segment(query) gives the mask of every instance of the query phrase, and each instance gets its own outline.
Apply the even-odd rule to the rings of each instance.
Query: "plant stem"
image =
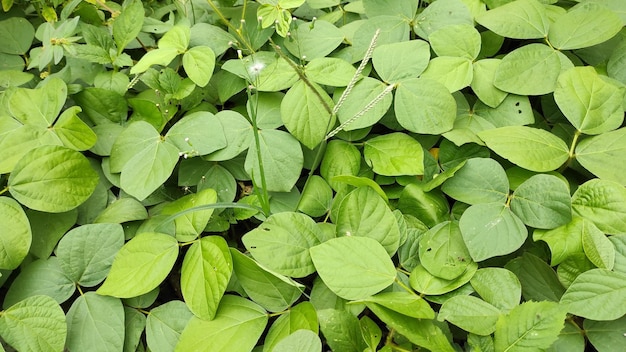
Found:
[[[254,54],[254,50],[249,42],[243,37],[242,32],[243,26],[244,25],[240,24],[240,28],[235,28],[228,20],[219,9],[213,2],[212,0],[207,0],[208,4],[212,9],[218,16],[223,23],[235,33],[247,51]],[[244,1],[242,16],[242,20],[244,20],[247,1]]]
[[[250,104],[251,108],[250,115],[250,121],[252,122],[253,132],[255,143],[261,181],[261,192],[258,193],[265,216],[269,216],[270,212],[269,195],[267,190],[265,174],[264,170],[263,157],[261,152],[260,143],[259,130],[256,119],[256,113],[257,109],[256,104],[258,104],[258,97],[254,104]],[[251,89],[247,89],[248,101],[251,101],[252,96]],[[258,189],[257,184],[255,186],[255,193]],[[254,175],[250,175],[252,178],[254,181]]]

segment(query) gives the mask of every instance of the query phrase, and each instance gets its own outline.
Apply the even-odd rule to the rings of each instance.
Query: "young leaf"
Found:
[[[231,276],[233,268],[232,259],[227,244],[223,238],[218,236],[207,236],[192,244],[185,256],[181,270],[181,290],[186,303],[195,316],[205,320],[212,320],[215,316],[220,301],[225,291]]]
[[[282,212],[270,216],[265,222],[242,237],[242,241],[255,259],[270,269],[287,276],[299,278],[315,273],[315,269],[309,253],[309,249],[327,240],[321,230],[310,217],[302,214],[290,212]]]
[[[531,177],[520,185],[515,191],[510,202],[511,209],[526,225],[537,228],[548,229],[552,229],[566,224],[570,222],[572,218],[572,212],[571,199],[568,185],[556,176],[544,174],[539,174]]]
[[[264,309],[251,301],[238,296],[226,295],[221,301],[214,320],[208,321],[192,317],[180,336],[180,341],[176,346],[175,351],[180,352],[188,351],[209,352],[244,351],[251,351],[266,327],[268,316]]]
[[[372,55],[372,62],[376,71],[383,81],[387,83],[394,83],[406,79],[415,78],[421,74],[426,68],[430,59],[430,48],[427,42],[420,40],[410,40],[410,41],[381,45],[376,47]]]
[[[461,275],[451,280],[442,279],[433,275],[425,269],[422,265],[418,265],[411,273],[409,278],[411,287],[422,294],[427,295],[441,295],[453,291],[469,282],[478,268],[478,264],[471,262],[468,266],[466,271]]]
[[[359,187],[347,195],[341,202],[337,211],[336,222],[336,231],[339,236],[360,236],[372,238],[380,243],[385,249],[389,255],[395,253],[400,243],[401,236],[396,219],[386,203],[371,187]]]
[[[297,331],[308,330],[316,334],[319,334],[319,327],[316,310],[310,302],[303,302],[293,307],[277,318],[269,329],[265,338],[263,348],[263,352],[273,351],[274,346],[283,339]]]
[[[54,125],[53,131],[57,134],[64,146],[79,151],[83,151],[91,148],[96,144],[97,137],[93,130],[76,115],[81,111],[80,107],[74,106],[64,111],[60,116]]]
[[[622,104],[626,90],[606,81],[600,77],[593,67],[587,66],[585,67],[574,67],[564,72],[559,76],[554,93],[554,98],[560,109],[567,118],[577,130],[585,134],[595,135],[614,130],[620,126],[624,119]]]
[[[123,306],[120,299],[111,297],[101,296],[93,292],[87,292],[74,301],[67,314],[67,324],[68,330],[66,347],[70,350],[83,351],[88,350],[92,350],[95,346],[99,346],[99,350],[110,352],[122,350],[124,342],[125,331],[124,318],[125,318]]]
[[[31,209],[56,213],[68,211],[77,207],[88,199],[94,191],[98,182],[98,174],[93,169],[88,159],[79,152],[60,146],[42,146],[28,152],[15,166],[8,180],[9,191],[14,198]]]
[[[178,243],[174,237],[160,233],[145,232],[137,235],[123,246],[117,254],[107,278],[97,291],[98,294],[124,298],[134,297],[149,292],[160,284],[170,272],[178,256]]]
[[[364,152],[364,157],[366,161],[372,168],[374,172],[380,175],[392,176],[411,175],[420,175],[424,173],[423,163],[423,151],[420,143],[408,135],[400,132],[396,132],[372,138],[365,142]]]
[[[405,80],[398,84],[394,102],[394,108],[397,120],[400,125],[411,132],[427,134],[439,134],[451,130],[453,126],[456,116],[456,103],[449,91],[445,86],[435,80],[422,78],[414,78]]]
[[[541,2],[536,0],[520,0],[511,2],[488,11],[475,18],[477,22],[500,36],[517,39],[541,39],[547,36],[550,24],[545,8]]]
[[[600,4],[592,2],[587,2],[571,8],[568,13],[557,18],[555,22],[551,24],[548,36],[548,39],[552,45],[559,50],[567,50],[578,49],[592,46],[606,41],[614,36],[622,29],[623,25],[622,21],[618,15],[604,6]]]
[[[334,105],[331,99],[326,92],[324,92],[320,86],[314,83],[310,86],[303,81],[299,81],[290,88],[283,99],[281,105],[281,117],[288,131],[306,146],[310,149],[315,148],[323,139],[331,125],[332,118],[331,113]]]
[[[490,202],[504,203],[508,197],[509,189],[509,183],[504,170],[498,162],[492,159],[482,158],[471,158],[450,179],[446,180],[441,189],[449,196],[459,201],[469,204],[491,203]]]
[[[293,351],[310,352],[317,352],[322,350],[322,343],[319,336],[315,333],[309,330],[298,330],[283,339],[278,343],[276,345],[272,351],[277,352],[289,352]]]
[[[298,58],[309,61],[318,58],[323,58],[329,54],[341,44],[344,39],[343,33],[329,21],[317,21],[313,23],[301,22],[296,29],[291,32],[291,37],[283,42],[284,47],[292,54]]]
[[[580,216],[591,221],[602,231],[609,234],[621,234],[626,233],[626,189],[619,184],[611,181],[597,179],[593,179],[581,184],[572,197],[572,205],[575,213]]]
[[[564,163],[569,157],[569,149],[563,140],[552,134],[544,130],[523,126],[509,126],[478,132],[478,136],[482,139],[489,148],[508,160],[517,165],[532,171],[541,172],[551,171],[556,169]]]
[[[497,88],[507,92],[522,95],[541,95],[553,92],[555,88],[557,79],[561,69],[561,61],[557,51],[544,44],[537,43],[533,43],[521,47],[508,53],[502,60],[496,71],[494,84]]]
[[[449,92],[453,93],[462,89],[470,85],[473,78],[473,69],[471,60],[464,57],[441,56],[433,59],[429,62],[429,65],[422,75],[421,77],[439,82],[445,86]]]
[[[507,351],[539,350],[547,348],[557,339],[559,333],[563,328],[566,315],[566,310],[558,304],[553,302],[534,302],[530,301],[513,308],[509,314],[501,316],[496,324],[495,339],[495,347],[497,351]]]
[[[340,297],[350,300],[362,299],[379,292],[392,284],[396,277],[396,270],[388,254],[380,243],[371,238],[356,236],[347,236],[329,240],[310,249],[311,257],[319,275],[328,287]]]
[[[471,60],[475,60],[480,52],[481,42],[481,38],[479,33],[473,26],[465,24],[457,25],[447,26],[436,31],[430,34],[429,40],[433,50],[439,57],[444,56],[464,58]]]
[[[50,127],[59,114],[64,104],[67,97],[67,87],[64,81],[56,77],[52,77],[45,81],[44,84],[36,89],[18,88],[11,95],[8,102],[8,109],[15,118],[24,124],[30,124],[45,127]]]
[[[173,47],[165,48],[154,49],[143,55],[139,61],[131,68],[130,73],[133,74],[140,74],[146,71],[153,65],[160,65],[165,66],[169,64],[179,53],[177,49]]]
[[[2,312],[0,316],[0,334],[7,343],[17,350],[22,351],[59,351],[63,350],[66,341],[67,327],[65,320],[65,315],[61,307],[52,298],[42,295],[37,295],[25,299],[19,302]]]
[[[191,156],[204,155],[220,150],[228,145],[225,134],[219,119],[214,115],[207,111],[200,111],[186,115],[170,128],[165,138],[172,142],[178,148],[180,152],[186,153]]]
[[[159,41],[158,45],[159,49],[168,49],[172,48],[177,50],[178,54],[183,53],[187,50],[190,40],[190,26],[181,24],[173,27],[165,33]]]
[[[466,210],[461,217],[459,223],[461,231],[466,245],[473,260],[477,262],[490,258],[511,253],[520,248],[526,239],[528,234],[527,230],[523,223],[508,207],[503,204],[497,203],[486,203],[473,205]]]
[[[441,307],[437,318],[440,322],[446,320],[468,332],[480,335],[489,335],[496,330],[496,323],[501,313],[500,310],[488,303],[474,296],[455,296],[446,301]]]
[[[589,270],[579,275],[569,287],[559,302],[566,307],[568,312],[588,319],[605,321],[618,319],[626,313],[626,274],[620,273],[598,268]]]
[[[292,280],[279,274],[275,274],[265,269],[252,259],[235,249],[230,249],[233,262],[234,273],[239,283],[245,292],[253,301],[269,311],[276,312],[283,311],[293,304],[301,295],[301,288]]]
[[[3,234],[0,240],[0,269],[13,270],[19,266],[28,253],[31,246],[32,238],[31,226],[27,217],[21,206],[14,199],[6,197],[0,197],[0,223],[4,224]]]
[[[478,269],[470,281],[471,285],[481,298],[495,307],[504,311],[509,311],[518,305],[521,299],[522,289],[520,282],[514,273],[505,268],[484,268]]]
[[[547,243],[551,252],[551,265],[556,266],[568,257],[574,254],[583,252],[582,241],[582,233],[599,231],[595,225],[589,220],[576,216],[574,216],[571,222],[556,228],[549,230],[542,230],[538,229],[533,232],[533,240],[537,241],[541,240]]]
[[[264,168],[267,191],[280,192],[289,192],[294,186],[300,175],[303,163],[303,156],[301,147],[297,141],[293,136],[286,132],[278,130],[265,130],[259,132],[259,146],[254,140],[251,144],[246,157],[245,164],[245,169],[255,183],[257,187],[263,187],[262,178],[259,163],[263,164]],[[259,160],[259,152],[261,160]]]
[[[184,302],[176,300],[173,300],[152,309],[146,320],[146,342],[151,351],[156,352],[164,352],[173,351],[178,343],[181,333],[187,325],[189,321],[193,316]]]
[[[346,61],[338,58],[324,57],[312,59],[305,67],[305,74],[313,82],[323,85],[328,85],[336,87],[343,87],[347,86],[356,72],[356,69]]]
[[[121,12],[115,19],[112,26],[112,32],[118,51],[118,56],[125,48],[140,32],[144,21],[144,9],[142,1],[134,0],[126,3]]]
[[[110,224],[90,224],[81,226],[73,229],[64,235],[60,241],[55,252],[59,261],[61,267],[67,276],[73,281],[82,286],[89,287],[95,286],[104,280],[109,271],[114,258],[124,243],[124,233],[121,225],[108,223]]]
[[[188,76],[197,86],[204,87],[208,84],[211,77],[212,77],[215,64],[215,55],[211,48],[204,46],[198,46],[190,49],[183,55],[183,67]]]
[[[383,292],[359,301],[360,302],[371,302],[407,316],[419,319],[435,319],[435,313],[428,303],[428,302],[419,296],[405,291],[399,292],[395,292]]]
[[[191,210],[195,207],[203,206],[213,204],[217,202],[217,194],[214,189],[207,188],[180,198],[164,206],[162,210],[162,214],[167,215],[176,215],[175,223],[176,225],[176,239],[182,242],[195,240],[204,230],[215,209]]]
[[[576,160],[586,169],[598,177],[605,180],[617,182],[621,185],[626,185],[626,163],[616,163],[615,160],[620,160],[626,153],[626,128],[621,128],[617,130],[603,133],[600,135],[584,139],[577,145],[575,150]]]
[[[0,139],[0,173],[11,173],[18,161],[28,152],[40,146],[49,145],[61,145],[63,144],[57,135],[47,128],[41,126],[26,124],[28,125],[19,125],[18,121],[10,119],[17,124],[16,128],[2,135]]]

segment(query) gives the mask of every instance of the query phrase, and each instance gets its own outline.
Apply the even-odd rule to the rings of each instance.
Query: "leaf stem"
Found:
[[[571,163],[575,157],[575,149],[577,145],[578,140],[581,134],[581,131],[577,129],[574,134],[571,145],[570,146],[568,154],[569,156],[566,162],[559,168],[558,172],[563,172]]]
[[[396,277],[394,281],[397,283],[395,284],[397,284],[408,292],[416,296],[419,296],[414,290],[409,287]]]
[[[77,284],[75,285],[80,295],[83,296],[84,294],[82,290],[81,289],[80,285]]]
[[[1,195],[3,194],[9,190],[9,186],[6,186],[5,188],[0,191],[0,195]]]

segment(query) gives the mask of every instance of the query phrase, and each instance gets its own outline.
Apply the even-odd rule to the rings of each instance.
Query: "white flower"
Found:
[[[261,62],[255,62],[250,66],[249,66],[248,70],[251,77],[254,78],[259,75],[261,71],[265,68],[265,64]]]

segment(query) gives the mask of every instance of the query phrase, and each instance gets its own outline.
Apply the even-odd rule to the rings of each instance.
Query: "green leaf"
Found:
[[[484,203],[473,205],[466,210],[461,217],[459,223],[462,235],[470,254],[474,261],[479,262],[492,257],[503,255],[511,253],[520,248],[525,241],[528,233],[526,228],[521,220],[506,206],[500,203]]]
[[[120,224],[126,222],[136,220],[144,220],[148,218],[148,213],[145,207],[138,201],[131,197],[113,200],[96,218],[93,222],[96,223],[116,223]]]
[[[372,312],[386,324],[415,344],[432,351],[451,352],[455,351],[451,344],[451,337],[448,337],[449,333],[447,326],[438,324],[435,321],[427,319],[418,319],[410,317],[378,305],[374,303],[370,303],[366,305]]]
[[[298,330],[283,339],[278,343],[276,345],[272,351],[279,352],[289,352],[293,351],[312,352],[318,352],[322,350],[322,342],[317,334],[309,330]]]
[[[117,92],[111,90],[100,88],[89,87],[74,95],[74,100],[81,106],[83,111],[94,124],[101,125],[110,122],[119,123],[127,120],[128,114],[128,105],[124,97]]]
[[[6,308],[20,301],[36,295],[45,295],[53,299],[60,304],[68,300],[75,291],[75,283],[63,272],[59,259],[53,256],[46,259],[40,259],[22,267],[20,274],[14,280],[8,290],[4,299],[3,306]]]
[[[561,297],[564,291],[563,286],[553,269],[542,259],[526,251],[522,256],[518,257],[507,263],[505,267],[516,274],[522,285],[522,293],[525,300],[544,301],[558,301]]]
[[[124,317],[125,325],[125,334],[123,352],[131,352],[136,351],[141,341],[141,338],[145,329],[146,321],[146,316],[141,312],[133,308],[128,307],[124,307],[125,319]]]
[[[74,301],[67,314],[67,324],[68,330],[66,348],[70,350],[83,351],[96,349],[99,351],[121,351],[124,343],[125,329],[124,321],[125,317],[122,302],[117,298],[101,296],[93,292],[87,292]]]
[[[623,28],[623,23],[620,17],[614,12],[602,5],[592,2],[585,2],[570,9],[567,14],[560,16],[550,27],[548,38],[552,46],[560,50],[567,50],[578,49],[592,46],[607,41],[618,33]]]
[[[268,316],[264,309],[249,300],[234,295],[225,295],[222,300],[214,320],[208,321],[193,317],[181,334],[180,341],[176,346],[175,351],[194,351],[219,352],[223,351],[242,352],[247,352],[252,350],[265,328],[268,320]]]
[[[195,193],[184,196],[168,204],[163,207],[162,214],[167,215],[175,215],[176,235],[176,239],[182,242],[195,240],[204,230],[215,209],[194,210],[186,213],[187,210],[198,207],[217,203],[217,194],[214,189],[206,188]]]
[[[612,242],[598,229],[593,226],[592,230],[582,232],[582,244],[586,257],[597,267],[612,270],[615,262],[616,251]]]
[[[622,234],[626,233],[626,193],[626,189],[618,183],[610,181],[598,179],[592,179],[580,185],[572,197],[572,204],[575,214],[591,221],[602,231],[609,234]]]
[[[478,269],[470,281],[471,285],[475,291],[479,294],[481,298],[495,307],[504,311],[509,311],[518,305],[521,299],[522,289],[520,282],[514,273],[506,269],[492,267],[494,268],[484,268]]]
[[[397,207],[404,214],[409,214],[415,217],[429,227],[432,227],[440,223],[449,219],[449,214],[450,210],[448,201],[443,193],[437,190],[433,190],[428,192],[424,191],[420,185],[412,183],[406,186],[400,195]]]
[[[60,146],[42,146],[29,151],[15,166],[8,180],[9,191],[14,198],[31,209],[48,212],[64,212],[75,208],[86,201],[94,191],[98,182],[98,174],[93,169],[88,159],[79,152]]]
[[[372,126],[378,122],[388,110],[392,103],[393,99],[391,95],[387,94],[378,102],[369,108],[366,108],[368,104],[374,101],[385,92],[388,86],[382,82],[370,77],[366,77],[358,81],[337,112],[337,116],[340,123],[352,122],[345,126],[344,130],[348,131]],[[340,94],[334,94],[336,104]],[[355,120],[352,119],[359,114],[363,114]]]
[[[614,160],[620,160],[626,153],[626,128],[621,128],[617,130],[603,133],[600,135],[584,139],[577,145],[575,150],[576,160],[585,168],[600,178],[605,180],[617,182],[622,185],[626,185],[626,166],[622,163],[615,163]]]
[[[453,25],[462,24],[466,24],[473,25],[473,17],[469,9],[462,0],[445,0],[431,3],[426,9],[416,16],[413,28],[416,34],[422,38],[428,40],[430,35],[438,29]]]
[[[178,53],[182,53],[186,51],[188,47],[190,40],[190,27],[186,25],[181,24],[173,27],[165,33],[159,41],[158,45],[159,49],[167,49],[171,48],[176,49]]]
[[[32,24],[27,19],[16,14],[13,14],[18,16],[7,18],[0,22],[0,52],[15,55],[25,55],[31,46],[35,35],[35,30]],[[5,9],[5,13],[9,10]]]
[[[339,140],[331,140],[327,145],[320,167],[320,174],[336,192],[348,190],[348,185],[342,182],[333,180],[335,176],[346,175],[351,175],[356,176],[360,170],[361,160],[361,155],[358,149],[353,145],[347,142]]]
[[[494,82],[496,73],[501,61],[500,59],[484,59],[473,62],[473,78],[470,86],[479,99],[488,106],[494,108],[498,107],[506,97],[508,93],[501,90],[495,87]]]
[[[38,258],[48,258],[51,254],[62,236],[77,223],[78,210],[75,210],[63,213],[49,213],[36,211],[28,209],[25,212],[31,224],[32,237],[32,241],[29,252]],[[19,222],[19,217],[13,217],[11,221],[15,222]]]
[[[381,198],[388,204],[389,200],[386,194],[379,184],[374,181],[373,179],[365,177],[354,176],[350,175],[339,175],[332,178],[333,181],[342,182],[355,187],[369,187],[376,191]]]
[[[175,263],[179,251],[177,242],[174,237],[160,233],[145,232],[137,235],[123,246],[117,254],[114,260],[110,271],[106,279],[96,292],[100,294],[123,298],[135,297],[150,291],[159,285],[169,273]]]
[[[301,173],[303,162],[303,156],[301,148],[297,141],[293,136],[286,132],[278,130],[264,130],[259,132],[259,146],[253,141],[246,156],[245,165],[246,172],[250,175],[257,186],[262,187],[261,174],[259,163],[264,165],[266,185],[266,190],[276,192],[288,192],[293,188]],[[259,147],[260,159],[257,153],[257,148]]]
[[[279,274],[276,274],[260,266],[257,262],[233,248],[230,249],[234,268],[234,273],[239,283],[245,292],[253,301],[269,311],[276,312],[283,311],[293,304],[301,295],[301,288],[292,280]]]
[[[395,16],[383,15],[367,19],[359,25],[352,39],[351,61],[354,62],[362,59],[370,46],[371,40],[376,32],[379,31],[379,33],[376,44],[381,45],[408,41],[410,29],[409,23],[406,19]]]
[[[419,255],[421,265],[433,275],[446,280],[452,280],[460,276],[465,272],[472,261],[469,253],[463,241],[458,223],[448,221],[437,225],[421,236],[419,246]]]
[[[201,239],[193,244],[188,250],[182,265],[181,274],[181,290],[186,303],[195,316],[205,320],[212,320],[215,316],[220,301],[225,291],[232,273],[233,268],[232,259],[226,242],[222,237],[214,236],[208,236]]]
[[[414,268],[409,277],[411,287],[422,294],[427,295],[441,295],[453,291],[469,282],[477,270],[478,265],[472,261],[463,274],[451,280],[442,279],[433,275],[429,272],[421,265]]]
[[[144,121],[132,122],[119,136],[114,143],[111,153],[111,172],[121,172],[121,186],[124,191],[138,199],[143,200],[160,186],[171,175],[179,157],[179,150],[173,143],[161,137],[152,125]]]
[[[535,230],[533,233],[533,241],[541,240],[547,243],[551,252],[551,265],[557,265],[570,256],[574,254],[583,252],[582,239],[582,233],[599,231],[593,223],[586,219],[576,216],[574,216],[571,222],[556,228],[549,230]]]
[[[273,351],[274,346],[283,339],[297,331],[308,330],[318,335],[319,327],[316,310],[309,301],[303,302],[291,308],[277,318],[269,329],[265,338],[263,348],[263,352]]]
[[[478,136],[482,139],[489,148],[501,156],[515,164],[529,170],[539,172],[543,172],[555,170],[568,160],[569,156],[569,149],[563,140],[545,130],[523,126],[509,126],[478,132]]]
[[[582,133],[595,135],[610,131],[620,127],[624,119],[622,104],[626,90],[606,81],[600,77],[593,67],[588,66],[584,67],[574,67],[564,72],[559,76],[554,93],[554,98],[560,109],[570,122]]]
[[[323,58],[329,54],[339,46],[344,41],[344,35],[338,28],[328,21],[315,21],[314,23],[302,22],[298,25],[296,29],[291,32],[291,36],[283,42],[284,47],[292,54],[298,58],[309,61],[318,58]]]
[[[302,192],[301,198],[297,210],[302,212],[312,217],[317,217],[322,216],[329,211],[332,203],[333,195],[332,187],[320,176],[316,175],[312,175]]]
[[[430,34],[429,40],[433,50],[439,57],[445,56],[463,58],[470,60],[475,60],[480,52],[481,42],[481,38],[479,33],[472,25],[464,24],[443,27]]]
[[[82,286],[89,287],[95,286],[104,280],[110,269],[113,259],[124,243],[124,234],[122,226],[118,224],[88,224],[73,229],[64,235],[59,243],[55,252],[62,268],[66,275],[73,281]]]
[[[406,79],[414,78],[420,75],[426,68],[430,59],[430,48],[427,42],[420,40],[411,40],[403,42],[381,45],[376,47],[372,55],[372,62],[376,71],[382,80],[387,83],[397,82]]]
[[[423,151],[420,143],[408,135],[399,132],[382,135],[368,140],[364,144],[364,157],[366,161],[372,168],[374,172],[380,175],[392,176],[411,175],[422,175],[424,171],[423,163]]]
[[[569,351],[584,352],[586,343],[585,338],[581,333],[581,330],[577,323],[571,322],[573,321],[566,320],[564,329],[560,331],[558,338],[546,351],[547,352]]]
[[[130,42],[134,40],[141,30],[144,20],[145,13],[142,1],[135,0],[126,3],[121,12],[115,19],[112,26],[112,32],[118,51],[118,55],[123,51]]]
[[[506,315],[501,316],[496,324],[495,339],[495,347],[497,351],[520,351],[541,350],[547,348],[557,339],[559,332],[563,329],[566,312],[559,304],[552,302],[525,302],[514,308]]]
[[[131,69],[130,72],[132,74],[140,74],[146,71],[153,65],[158,65],[165,66],[169,64],[179,53],[177,49],[173,47],[164,48],[154,49],[148,52],[144,55],[141,58]]]
[[[518,126],[531,124],[535,123],[534,113],[528,97],[511,94],[508,94],[496,108],[492,108],[479,101],[473,106],[474,113],[474,117],[479,116],[495,126],[495,127]]]
[[[76,115],[81,111],[80,107],[71,107],[63,112],[55,124],[53,130],[57,135],[61,141],[66,147],[79,151],[83,151],[92,148],[95,144],[97,140],[97,137],[93,130]]]
[[[362,352],[367,346],[362,336],[360,329],[360,324],[358,318],[347,310],[331,309],[318,310],[319,325],[329,347],[334,351],[358,352]]]
[[[464,166],[455,173],[453,177],[445,181],[441,189],[449,196],[459,201],[469,204],[475,204],[495,202],[500,203],[504,203],[508,197],[509,189],[509,183],[504,170],[500,164],[493,159],[481,158],[474,158],[467,160]]]
[[[402,2],[382,3],[376,0],[363,0],[363,6],[365,10],[365,14],[369,17],[384,15],[388,15],[402,17],[410,19],[414,17],[418,5],[414,3],[410,2]]]
[[[604,351],[619,350],[623,343],[624,335],[623,335],[626,330],[626,317],[622,317],[612,321],[596,321],[585,319],[583,323],[583,328],[587,337],[593,346],[599,351]]]
[[[550,26],[550,22],[544,6],[538,0],[517,0],[493,9],[486,12],[476,18],[477,22],[500,36],[517,39],[541,39],[546,37]]]
[[[61,307],[52,298],[41,295],[33,296],[21,301],[1,313],[0,318],[0,333],[5,341],[17,350],[27,352],[27,351],[48,352],[60,351],[64,348],[66,339],[67,327],[65,321],[65,315]]]
[[[28,152],[40,146],[49,145],[62,145],[62,143],[56,134],[48,129],[41,126],[26,124],[28,125],[22,125],[4,134],[0,140],[0,173],[11,173],[18,161]],[[14,121],[19,124],[16,120],[11,120]]]
[[[307,84],[303,81],[299,81],[291,87],[285,95],[280,106],[281,116],[287,130],[303,144],[310,149],[314,149],[324,138],[329,128],[331,127],[333,102],[326,92],[318,85],[314,83]]]
[[[310,249],[311,257],[320,277],[331,290],[340,297],[350,300],[362,299],[379,292],[392,284],[396,277],[396,270],[389,256],[382,245],[372,238],[356,236],[347,236],[329,240]]]
[[[0,223],[4,224],[3,234],[0,240],[0,268],[3,269],[13,270],[19,266],[28,253],[31,246],[32,238],[31,226],[27,217],[23,209],[16,201],[11,198],[5,197],[0,197]]]
[[[415,294],[403,291],[398,292],[383,292],[359,301],[360,302],[371,302],[407,316],[419,319],[435,319],[435,313],[426,300]]]
[[[526,225],[537,228],[548,229],[552,229],[566,224],[570,222],[572,218],[572,212],[571,199],[568,185],[556,176],[544,174],[539,174],[533,176],[521,184],[514,192],[510,203],[511,209]]]
[[[221,161],[233,159],[244,151],[249,147],[253,137],[252,127],[245,117],[235,111],[223,110],[215,115],[221,123],[226,140],[226,147],[210,154],[204,158],[207,160],[212,161]]]
[[[280,274],[292,277],[304,277],[316,272],[309,253],[309,249],[323,242],[327,239],[321,230],[310,217],[303,214],[288,212],[281,212],[270,216],[260,226],[245,234],[242,238],[243,243],[257,261]]]
[[[50,127],[60,112],[65,102],[67,95],[67,86],[61,79],[54,77],[43,82],[45,83],[36,89],[18,88],[11,95],[8,102],[8,107],[12,115],[18,120],[24,124],[30,124],[45,127]]]
[[[446,301],[441,307],[437,318],[440,322],[446,320],[468,332],[480,335],[489,335],[496,330],[496,323],[501,313],[500,310],[488,303],[474,296],[455,296]]]
[[[614,320],[626,314],[626,274],[614,272],[604,269],[591,269],[579,275],[569,287],[559,302],[567,307],[567,311],[575,315],[589,319],[605,321]]]
[[[521,47],[510,52],[503,58],[496,71],[494,84],[497,88],[507,92],[522,95],[541,95],[553,92],[555,88],[557,79],[561,69],[561,61],[557,51],[543,44],[537,43],[533,43]]]
[[[211,48],[207,46],[199,46],[189,49],[183,56],[183,67],[189,78],[197,85],[204,88],[209,82],[210,78],[212,77],[215,66],[215,55]]]
[[[174,351],[182,332],[187,325],[189,321],[193,316],[184,302],[176,300],[171,300],[166,303],[152,309],[146,319],[146,342],[151,351],[156,352],[163,352]]]
[[[398,84],[394,102],[394,108],[397,119],[400,125],[411,132],[427,134],[439,134],[451,130],[453,126],[456,115],[456,102],[446,87],[435,80],[422,78],[415,78],[404,80]]]
[[[473,73],[472,60],[462,57],[440,56],[431,60],[427,68],[422,75],[423,78],[434,80],[442,84],[452,93],[462,89],[470,85],[473,79]]]
[[[376,191],[369,187],[359,187],[344,197],[337,211],[336,221],[336,231],[339,236],[359,236],[368,237],[373,239],[380,243],[389,255],[393,255],[396,251],[400,243],[401,234],[395,217],[384,200],[378,195]],[[370,249],[374,251],[378,249]]]
[[[343,87],[347,86],[356,72],[355,68],[347,62],[339,58],[321,57],[311,60],[305,67],[305,74],[313,82],[323,85],[328,85],[338,87]]]

